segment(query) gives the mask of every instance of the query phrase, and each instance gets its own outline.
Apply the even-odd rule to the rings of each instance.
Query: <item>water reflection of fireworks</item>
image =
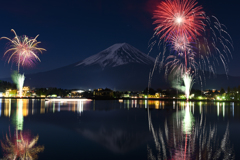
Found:
[[[204,119],[202,113],[200,120],[196,121],[195,120],[189,108],[188,102],[185,110],[180,111],[176,113],[174,117],[169,121],[166,120],[164,129],[159,128],[158,131],[154,129],[149,108],[148,110],[148,114],[149,128],[152,133],[157,153],[156,157],[153,150],[148,145],[148,159],[154,160],[159,159],[200,159],[228,159],[234,159],[235,155],[232,147],[229,142],[229,131],[228,124],[223,138],[220,142],[217,136],[217,129],[216,125],[210,126],[209,129],[206,126],[206,118]]]
[[[4,144],[1,140],[2,151],[3,149],[4,155],[4,160],[13,160],[17,159],[26,160],[30,160],[37,159],[38,157],[38,153],[43,152],[44,150],[44,146],[36,146],[36,144],[39,138],[39,136],[37,136],[32,139],[26,134],[23,134],[21,131],[18,138],[11,138],[11,134],[9,137],[6,133],[6,141]]]

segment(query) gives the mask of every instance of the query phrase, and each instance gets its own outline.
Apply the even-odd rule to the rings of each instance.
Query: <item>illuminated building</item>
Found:
[[[22,88],[22,92],[23,96],[31,96],[30,87],[29,86],[25,86]]]
[[[130,96],[129,94],[123,94],[122,97],[127,98],[131,97]]]
[[[155,93],[155,97],[158,98],[162,97],[161,96],[161,93]]]
[[[15,97],[17,94],[17,90],[15,90],[9,89],[8,91],[7,89],[4,96],[7,97]]]
[[[98,88],[100,89],[95,89],[93,93],[93,96],[96,97],[113,97],[114,95],[112,90],[107,88],[106,89]]]
[[[55,97],[56,99],[57,95],[55,94],[51,94],[53,95],[48,95],[47,97]],[[45,95],[41,95],[41,97],[46,97]]]
[[[71,96],[74,97],[82,97],[82,92],[83,94],[84,90],[72,90],[71,92]]]
[[[139,96],[137,97],[141,98],[145,98],[145,94],[139,94]]]
[[[148,98],[156,98],[155,95],[148,94]]]

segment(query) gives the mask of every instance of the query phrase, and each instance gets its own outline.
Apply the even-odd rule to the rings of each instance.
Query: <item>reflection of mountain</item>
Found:
[[[199,159],[210,159],[234,159],[235,155],[229,139],[229,129],[227,124],[225,133],[222,139],[220,141],[217,134],[217,126],[215,125],[208,127],[206,123],[206,117],[204,120],[202,112],[200,120],[194,120],[192,114],[190,110],[191,106],[187,103],[184,110],[175,112],[170,120],[165,122],[165,126],[164,129],[158,128],[158,130],[155,130],[151,119],[151,114],[148,109],[149,124],[150,130],[154,138],[155,146],[156,149],[152,149],[148,145],[148,155],[149,159],[182,159],[186,160]],[[155,156],[155,152],[157,152],[157,156]]]
[[[80,133],[84,136],[102,145],[113,152],[118,153],[125,153],[136,148],[145,142],[149,139],[149,136],[144,133],[132,133],[128,131],[120,129],[109,129],[101,128],[97,131],[94,131],[86,129],[82,130],[79,130],[79,134]]]
[[[146,128],[148,124],[145,120],[145,111],[141,110],[142,114],[139,114],[136,118],[136,110],[119,110],[113,109],[115,110],[102,111],[96,110],[89,115],[87,111],[83,113],[80,118],[81,123],[79,124],[78,131],[81,135],[107,149],[111,152],[116,153],[127,153],[136,149],[142,146],[143,147],[152,139],[151,135]],[[101,106],[100,103],[99,101],[98,106]]]

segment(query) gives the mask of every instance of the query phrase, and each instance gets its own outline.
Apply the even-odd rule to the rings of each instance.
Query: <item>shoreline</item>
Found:
[[[144,100],[161,101],[180,101],[187,102],[187,101],[186,99],[182,99],[166,98],[104,98],[106,97],[101,98],[97,97],[93,98],[84,98],[86,97],[78,98],[63,98],[47,97],[49,98],[45,97],[21,97],[23,98],[17,97],[0,97],[0,99],[42,99],[49,100],[53,99],[58,100],[75,100],[73,99],[78,100],[84,99],[95,100]],[[188,101],[189,102],[240,102],[240,100],[203,100],[195,99],[191,99],[189,100]]]

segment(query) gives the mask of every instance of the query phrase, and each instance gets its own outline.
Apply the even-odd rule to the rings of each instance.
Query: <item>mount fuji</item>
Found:
[[[34,74],[25,75],[25,83],[24,85],[32,87],[40,88],[45,87],[54,87],[68,89],[89,89],[106,88],[115,89],[121,91],[131,90],[136,91],[140,91],[144,89],[148,86],[149,74],[153,68],[155,59],[151,57],[140,51],[134,47],[126,43],[119,43],[113,45],[106,49],[96,54],[76,63],[56,69],[45,72],[41,72]],[[203,89],[219,89],[222,87],[227,88],[228,86],[233,87],[237,87],[240,81],[240,77],[236,77],[217,74],[216,77],[208,78],[205,76],[206,79],[200,84],[199,82],[194,84],[192,88]],[[167,83],[164,77],[164,72],[157,72],[160,70],[156,69],[155,70],[151,84],[151,87],[155,89],[160,88],[170,88],[171,84]],[[11,81],[10,77],[1,80]]]
[[[149,65],[153,65],[154,61],[154,60],[152,57],[148,56],[137,49],[126,43],[121,43],[119,44],[115,44],[101,52],[88,58],[87,58],[76,65],[78,66],[82,66],[80,65],[86,66],[95,65],[95,64],[99,65],[103,69],[106,67],[115,67],[128,64],[131,63],[135,63]]]
[[[69,89],[77,88],[80,89],[110,88],[122,91],[125,90],[142,90],[148,86],[149,73],[153,68],[155,59],[151,57],[140,51],[134,47],[126,43],[119,43],[113,45],[106,49],[96,54],[76,63],[63,67],[45,72],[42,72],[34,74],[25,75],[25,85],[32,87],[57,87]],[[164,76],[156,72],[152,81],[152,87],[157,88],[162,87],[168,85],[163,78]]]

